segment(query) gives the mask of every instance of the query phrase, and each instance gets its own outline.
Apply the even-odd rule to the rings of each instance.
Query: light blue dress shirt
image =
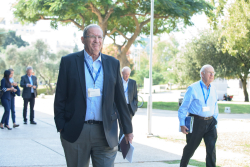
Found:
[[[127,104],[129,104],[128,95],[128,88],[129,78],[128,81],[125,81],[122,77],[123,82],[123,86],[126,100]]]
[[[32,75],[29,77],[28,75],[29,80],[31,85],[33,86]],[[31,93],[34,93],[34,90],[32,86],[31,89]]]
[[[187,115],[187,113],[189,113],[201,116],[202,117],[208,117],[213,116],[216,120],[218,116],[218,112],[217,95],[216,90],[214,86],[210,84],[209,88],[204,84],[202,80],[199,81],[194,83],[188,87],[181,106],[180,107],[178,111],[178,115],[180,123],[180,126],[185,126],[185,119]],[[210,88],[210,94],[207,100],[207,102],[205,105],[205,101],[201,87],[202,84],[203,91],[204,89],[205,98],[207,98],[209,90]],[[202,109],[204,107],[210,107],[210,111],[203,112]],[[201,85],[200,84],[201,81]]]
[[[85,63],[84,61],[85,69],[85,73],[86,91],[87,105],[85,121],[90,120],[102,121],[102,103],[103,87],[104,75],[101,58],[101,53],[99,56],[93,63],[93,61],[92,57],[84,50],[84,56],[92,72],[93,77],[95,78],[98,71],[101,66],[101,70],[99,76],[96,81],[95,85],[95,89],[100,89],[100,96],[94,97],[88,97],[88,89],[91,88],[93,89],[94,87],[94,82],[91,76]]]
[[[9,78],[10,83],[13,83],[14,82],[13,78]]]

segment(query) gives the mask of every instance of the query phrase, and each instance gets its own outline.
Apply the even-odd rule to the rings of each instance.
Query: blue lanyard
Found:
[[[90,75],[91,75],[92,78],[94,82],[94,86],[95,88],[95,83],[97,79],[99,76],[101,70],[101,66],[100,66],[96,75],[95,80],[94,78],[89,66],[89,65],[85,59],[84,60],[86,65]]]
[[[210,87],[208,90],[208,94],[207,98],[205,98],[205,94],[203,88],[201,81],[200,80],[200,85],[203,93],[205,104],[206,104],[210,94]]]

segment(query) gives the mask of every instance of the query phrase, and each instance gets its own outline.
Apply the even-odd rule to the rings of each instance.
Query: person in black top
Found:
[[[1,123],[0,124],[0,128],[3,129],[4,129],[4,127],[8,128],[8,130],[9,130],[13,129],[9,127],[8,122],[10,112],[11,102],[11,91],[16,92],[17,90],[13,88],[9,80],[11,72],[9,70],[5,70],[3,79],[1,81],[1,88],[4,93],[2,97],[1,96],[1,101],[4,108],[4,113],[2,117]],[[5,124],[4,126],[3,128],[3,124]]]

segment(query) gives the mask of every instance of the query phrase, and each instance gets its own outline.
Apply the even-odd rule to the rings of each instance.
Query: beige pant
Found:
[[[66,159],[67,163],[67,167],[89,167],[90,157],[91,155],[92,163],[93,167],[114,167],[114,162],[117,152],[117,146],[114,148],[110,148],[105,137],[103,126],[104,125],[95,124],[89,125],[91,124],[84,124],[83,129],[79,137],[76,142],[72,143],[69,142],[65,140],[61,137],[61,142],[64,149]]]

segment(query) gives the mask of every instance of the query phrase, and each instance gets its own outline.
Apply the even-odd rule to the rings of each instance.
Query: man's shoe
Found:
[[[30,124],[32,124],[36,125],[37,123],[35,121],[31,121]]]
[[[27,121],[24,121],[24,124],[27,124]]]
[[[19,127],[19,124],[15,124],[14,123],[13,128]]]

